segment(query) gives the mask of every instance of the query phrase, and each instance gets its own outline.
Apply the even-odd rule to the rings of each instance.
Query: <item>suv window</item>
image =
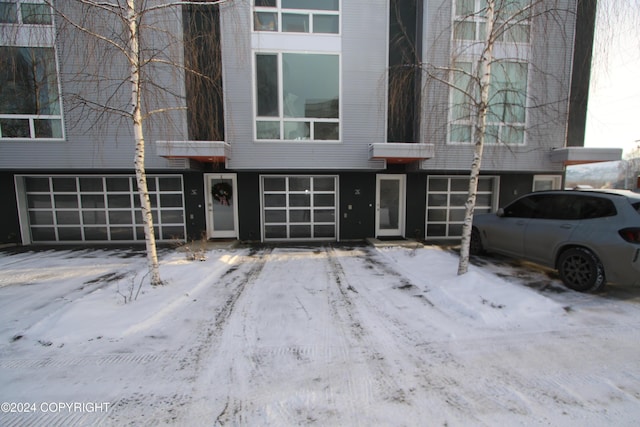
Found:
[[[612,201],[603,197],[569,194],[556,194],[534,194],[518,200],[505,208],[504,213],[504,217],[534,218],[541,219],[572,220],[591,219],[611,216],[615,216],[617,212]]]
[[[572,203],[568,195],[558,194],[534,194],[518,200],[504,209],[504,217],[534,218],[541,219],[578,219],[578,215],[571,207]]]
[[[559,194],[548,194],[546,195],[540,195],[538,199],[537,208],[534,214],[534,218],[543,219],[550,219],[573,220],[578,219],[579,215],[574,206],[573,197],[569,195]]]
[[[590,219],[614,216],[618,213],[612,201],[608,199],[594,196],[578,196],[576,202],[576,204],[580,215],[580,219]]]
[[[537,206],[536,196],[528,196],[517,200],[511,204],[507,206],[504,210],[504,216],[507,217],[528,218],[532,217],[535,210]]]

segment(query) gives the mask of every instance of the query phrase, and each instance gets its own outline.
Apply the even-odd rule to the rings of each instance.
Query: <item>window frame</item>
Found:
[[[485,144],[490,145],[527,146],[528,103],[530,90],[530,65],[528,61],[515,59],[501,60],[497,59],[492,65],[492,79],[490,85],[495,85],[493,75],[495,67],[507,64],[519,64],[526,67],[526,80],[523,86],[525,90],[524,94],[518,93],[524,100],[524,105],[508,104],[523,109],[524,122],[489,121],[497,115],[491,113],[491,106],[499,105],[490,103],[488,107],[487,120],[485,127]],[[456,82],[461,72],[453,71],[450,78],[449,103],[447,133],[447,144],[456,145],[468,145],[474,143],[475,121],[475,106],[470,103],[466,104],[456,104],[453,99],[461,92],[456,88]],[[453,67],[458,68],[458,64],[470,65],[470,67],[462,67],[473,76],[477,75],[478,60],[469,58],[461,58],[454,63]],[[469,141],[453,140],[452,136],[454,127],[463,128],[469,128]],[[522,133],[522,142],[509,142],[502,136],[513,129]],[[455,118],[454,113],[459,110],[459,106],[468,106],[465,117]],[[497,127],[498,131],[495,135],[486,131],[492,127]],[[491,87],[489,91],[504,92],[504,86],[497,89]],[[502,105],[501,110],[504,118],[506,107]],[[478,87],[472,86],[471,89],[477,91]]]
[[[292,143],[341,143],[342,139],[342,55],[338,52],[309,52],[274,50],[254,50],[252,59],[253,63],[253,140],[257,143],[279,142]],[[284,111],[284,87],[283,56],[288,54],[297,55],[315,55],[336,56],[338,65],[338,77],[338,114],[338,118],[308,117],[287,117]],[[273,116],[260,116],[258,111],[259,107],[258,92],[258,59],[259,55],[276,55],[277,74],[278,114]],[[309,123],[309,138],[293,139],[284,138],[286,123],[295,123]],[[315,125],[333,123],[338,125],[338,139],[315,139]],[[278,123],[280,138],[258,138],[258,122],[265,123]]]
[[[338,5],[337,10],[324,9],[287,8],[282,6],[282,0],[274,0],[275,6],[257,6],[255,0],[252,3],[252,8],[251,29],[253,33],[270,33],[293,34],[306,34],[316,36],[321,35],[338,36],[341,34],[342,24],[341,12],[342,0],[338,0]],[[337,17],[338,23],[337,32],[315,32],[315,16],[333,16]],[[306,17],[309,26],[307,30],[303,31],[287,31],[283,30],[284,19],[285,15]],[[276,18],[264,24],[264,28],[260,29],[257,28],[258,18],[258,14],[271,15]],[[273,23],[274,27],[269,28]]]
[[[0,25],[21,25],[52,26],[54,25],[53,18],[53,13],[50,9],[49,5],[42,1],[34,0],[16,0],[14,1],[0,1],[0,4],[11,4],[15,5],[16,11],[16,20],[13,22],[9,21],[5,22],[0,21]],[[33,5],[42,5],[49,8],[50,12],[48,22],[42,23],[24,22],[25,20],[23,15],[22,4]]]
[[[467,14],[458,14],[457,7],[463,0],[455,0],[452,5],[452,19],[453,25],[451,33],[451,37],[454,42],[461,43],[475,43],[483,40],[485,36],[483,26],[486,26],[487,19],[480,13],[484,8],[482,4],[485,0],[469,0],[473,2],[473,11]],[[516,45],[530,45],[532,32],[531,29],[531,17],[524,19],[517,19],[517,22],[511,25],[500,34],[496,40],[496,43],[500,43]],[[460,24],[474,24],[474,38],[457,38],[456,34]],[[513,27],[527,27],[527,31],[521,34],[526,34],[526,41],[505,39]],[[505,22],[498,18],[495,22],[499,25]],[[526,2],[530,4],[529,0],[526,0]]]
[[[29,132],[29,136],[3,136],[1,124],[0,127],[0,142],[25,141],[64,141],[66,138],[65,133],[64,110],[62,99],[62,90],[60,78],[60,72],[57,48],[55,45],[49,46],[34,46],[30,45],[26,46],[4,45],[1,48],[31,49],[49,49],[51,53],[51,58],[54,64],[48,64],[51,68],[51,72],[55,71],[55,87],[57,99],[55,101],[57,105],[58,114],[19,113],[5,114],[0,114],[0,120],[28,120]],[[44,120],[59,121],[60,132],[59,136],[45,137],[37,137],[37,127],[36,122],[39,120]]]

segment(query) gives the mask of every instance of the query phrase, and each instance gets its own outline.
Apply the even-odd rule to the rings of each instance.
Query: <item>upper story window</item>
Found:
[[[62,119],[55,51],[53,47],[34,47],[0,46],[0,139],[63,139]]]
[[[338,34],[340,30],[339,0],[254,0],[254,31],[286,32],[295,33]]]
[[[339,54],[285,53],[266,53],[258,52],[255,58],[255,112],[256,140],[322,141],[338,141],[340,137],[340,113],[339,109],[340,77]]]
[[[525,134],[528,70],[528,64],[521,62],[500,61],[492,64],[487,116],[486,120],[485,143],[525,144]],[[476,108],[473,98],[478,98],[478,88],[474,85],[475,64],[471,62],[458,62],[453,65],[457,71],[452,73],[451,106],[450,115],[449,142],[471,143],[473,138]]]
[[[495,0],[495,21],[494,30],[496,34],[496,41],[507,43],[530,43],[530,0]],[[486,38],[486,19],[487,0],[456,0],[454,10],[454,20],[453,39],[461,41],[480,41]]]
[[[12,2],[8,2],[0,1],[0,24],[14,24],[37,25],[52,25],[52,16],[50,7],[46,4],[41,2],[18,1]]]

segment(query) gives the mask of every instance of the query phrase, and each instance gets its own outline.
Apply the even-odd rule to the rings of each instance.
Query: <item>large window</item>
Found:
[[[495,0],[495,20],[494,30],[496,41],[508,43],[530,43],[530,37],[530,0]],[[485,40],[487,17],[486,19],[487,0],[456,0],[454,11],[454,27],[453,36],[454,40],[467,41]]]
[[[525,143],[526,107],[528,67],[526,63],[505,61],[492,64],[485,137],[485,143],[501,143],[515,145]],[[477,80],[473,78],[475,72],[474,65],[470,62],[459,62],[454,64],[455,70],[452,74],[451,104],[449,136],[449,142],[469,143],[473,141],[476,105],[479,100],[479,90],[475,84]]]
[[[52,17],[50,7],[44,3],[40,2],[19,1],[9,2],[0,1],[0,24],[14,24],[37,25],[52,25]]]
[[[329,54],[276,53],[257,53],[256,58],[256,140],[337,141],[340,137],[339,95],[340,89],[339,55]]]
[[[0,46],[0,139],[59,139],[63,138],[62,116],[55,56],[55,50],[51,47],[32,47]]]
[[[254,31],[306,33],[339,34],[339,0],[254,0]]]

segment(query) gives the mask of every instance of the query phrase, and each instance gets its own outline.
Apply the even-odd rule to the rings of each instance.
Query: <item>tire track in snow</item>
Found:
[[[212,315],[208,318],[200,321],[197,328],[201,331],[193,341],[198,344],[189,349],[181,361],[182,369],[188,369],[193,375],[190,379],[189,402],[181,404],[187,409],[181,409],[176,418],[178,420],[188,414],[188,419],[201,421],[208,418],[213,425],[215,417],[212,413],[212,403],[207,400],[193,401],[193,397],[199,398],[202,393],[202,387],[206,388],[211,379],[207,376],[210,369],[208,365],[212,359],[214,354],[219,351],[219,344],[228,323],[236,311],[237,304],[248,287],[259,277],[267,258],[274,248],[268,247],[252,248],[248,254],[239,258],[234,264],[218,278],[218,285],[228,290],[223,304],[216,303],[212,304]],[[226,412],[240,413],[240,409],[234,406],[234,402],[227,401],[225,408],[217,417],[222,418],[228,415]]]
[[[161,353],[137,354],[114,354],[90,356],[85,356],[78,358],[53,358],[31,359],[0,359],[0,369],[20,369],[73,367],[93,365],[97,366],[121,364],[140,364],[155,363],[178,359],[179,356],[173,352],[163,352]]]
[[[366,301],[367,287],[367,282],[360,282],[355,286],[349,272],[345,271],[340,259],[344,257],[351,257],[360,251],[344,251],[333,246],[328,246],[326,250],[332,278],[338,289],[337,299],[330,301],[337,323],[349,325],[348,333],[356,343],[364,358],[370,376],[365,385],[364,396],[358,396],[362,391],[362,380],[350,376],[349,380],[355,412],[360,399],[364,398],[367,405],[373,408],[383,405],[389,405],[400,411],[408,405],[414,405],[419,406],[420,402],[412,402],[413,389],[400,382],[404,375],[401,368],[395,362],[399,356],[398,349],[392,349],[388,343],[380,339],[380,324],[376,321],[372,321],[372,304]],[[407,352],[400,357],[410,357]],[[374,310],[376,315],[382,314],[378,310]]]
[[[383,397],[387,404],[398,404],[417,409],[416,414],[420,414],[425,399],[434,402],[433,398],[440,402],[444,411],[448,409],[463,414],[466,420],[474,420],[475,404],[464,396],[467,391],[457,376],[449,376],[447,372],[465,369],[444,346],[425,341],[425,336],[442,336],[443,332],[428,324],[420,324],[421,330],[416,330],[412,325],[415,320],[402,318],[402,306],[410,304],[416,305],[433,316],[449,319],[423,296],[419,286],[386,263],[378,261],[373,248],[365,247],[344,250],[338,247],[332,247],[329,252],[336,273],[341,279],[343,290],[348,287],[344,283],[352,272],[347,266],[352,262],[360,265],[353,272],[366,272],[364,276],[355,277],[359,280],[357,295],[349,295],[349,306],[356,305],[361,319],[357,322],[356,333],[362,340],[365,348],[380,349],[371,353],[379,376],[382,380],[379,386],[386,387]],[[374,290],[375,283],[380,283],[381,277],[385,277],[386,286],[382,289]],[[391,309],[386,303],[390,298],[390,293],[396,293],[391,304],[398,304]],[[478,395],[486,400],[483,394]]]
[[[230,258],[228,268],[213,270],[209,277],[203,277],[203,283],[208,280],[213,286],[206,286],[197,299],[205,308],[194,311],[195,317],[187,313],[180,315],[193,322],[184,336],[182,347],[175,350],[156,353],[136,353],[97,355],[82,357],[27,359],[0,359],[0,368],[25,370],[52,369],[61,375],[70,368],[85,370],[97,366],[101,367],[100,376],[108,382],[113,380],[120,385],[119,392],[106,398],[110,405],[108,414],[89,414],[81,417],[77,414],[61,414],[40,418],[35,415],[15,421],[20,425],[82,425],[150,425],[175,424],[178,416],[193,400],[193,385],[201,371],[204,357],[215,344],[246,285],[258,275],[264,263],[263,256],[271,250],[261,250],[243,254]],[[174,383],[173,387],[166,386]]]

